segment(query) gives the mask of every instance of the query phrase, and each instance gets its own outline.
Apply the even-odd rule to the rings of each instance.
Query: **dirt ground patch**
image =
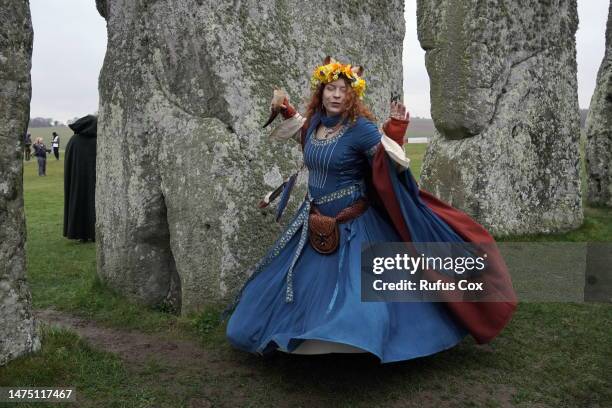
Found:
[[[254,375],[252,367],[240,365],[233,361],[229,361],[203,348],[195,342],[183,340],[168,340],[159,335],[143,333],[135,330],[125,330],[107,327],[96,322],[52,309],[35,310],[36,316],[40,322],[50,326],[57,326],[74,331],[96,349],[116,354],[123,360],[130,371],[142,375],[150,375],[157,384],[167,384],[170,392],[180,399],[192,393],[194,388],[200,388],[199,395],[190,398],[187,407],[206,407],[213,406],[208,396],[217,401],[228,397],[220,394],[221,390],[207,386],[208,379],[220,375]],[[240,398],[239,394],[230,398]]]
[[[120,330],[102,326],[98,323],[51,309],[35,310],[36,317],[41,321],[49,325],[54,325],[73,330],[95,347],[105,351],[117,354],[120,358],[133,364],[143,364],[155,359],[171,367],[184,367],[196,364],[196,361],[205,360],[214,364],[215,359],[197,344],[188,341],[166,340],[157,336],[136,331]]]

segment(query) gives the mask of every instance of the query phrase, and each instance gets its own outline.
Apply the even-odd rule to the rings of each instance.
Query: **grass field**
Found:
[[[119,333],[145,333],[165,340],[194,342],[202,351],[203,358],[193,358],[178,366],[166,366],[163,359],[153,358],[135,366],[117,354],[94,347],[71,331],[44,325],[42,352],[20,358],[0,369],[0,386],[76,386],[79,397],[78,406],[91,407],[329,406],[338,407],[402,406],[413,407],[602,407],[611,406],[612,308],[609,304],[521,304],[514,318],[505,331],[489,345],[478,346],[468,337],[456,348],[425,358],[381,366],[375,360],[360,356],[314,356],[308,357],[277,355],[264,359],[233,350],[224,340],[224,325],[217,320],[220,305],[193,316],[177,317],[132,304],[100,283],[95,274],[95,245],[68,241],[61,237],[63,202],[63,160],[50,159],[46,177],[36,177],[36,162],[24,163],[24,177],[28,240],[27,245],[29,283],[35,309],[52,308],[72,314]],[[585,208],[585,226],[571,233],[542,237],[515,237],[515,240],[612,241],[612,210]],[[408,145],[414,169],[420,169],[425,145]],[[6,406],[46,406],[40,404]]]

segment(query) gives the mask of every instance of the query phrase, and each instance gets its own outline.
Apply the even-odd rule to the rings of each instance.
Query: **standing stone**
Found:
[[[587,200],[590,204],[597,205],[612,206],[612,1],[609,7],[609,11],[606,30],[606,46],[604,58],[598,72],[596,88],[592,97],[586,123],[586,150],[585,148],[587,175]]]
[[[583,221],[579,172],[579,111],[577,93],[575,35],[578,22],[576,0],[531,1],[527,0],[483,0],[471,1],[445,0],[418,0],[418,35],[422,48],[426,50],[425,62],[430,77],[432,113],[436,131],[425,155],[421,179],[423,188],[467,212],[497,235],[557,232],[577,228]]]
[[[365,65],[368,88],[366,101],[380,119],[387,114],[389,93],[402,88],[401,46],[404,35],[403,0],[380,1],[304,2],[293,0],[219,2],[210,0],[97,0],[98,11],[107,19],[108,48],[99,83],[100,96],[96,204],[97,220],[98,274],[114,288],[149,305],[190,313],[230,296],[243,284],[248,272],[281,231],[273,221],[273,209],[259,210],[256,203],[298,167],[302,158],[298,145],[290,141],[269,141],[269,129],[263,130],[274,85],[285,88],[298,108],[304,109],[303,97],[308,96],[311,70],[328,54],[348,63]],[[305,193],[294,191],[290,215]]]
[[[0,14],[2,21],[0,28],[0,366],[21,355],[38,350],[40,346],[40,340],[31,307],[31,295],[26,281],[25,240],[26,235],[23,196],[23,139],[26,132],[29,118],[31,91],[30,73],[33,35],[28,0],[0,0]]]

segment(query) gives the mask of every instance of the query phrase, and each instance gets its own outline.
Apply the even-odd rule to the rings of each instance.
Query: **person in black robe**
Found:
[[[68,126],[75,132],[66,146],[64,170],[64,224],[63,235],[69,239],[78,239],[83,242],[95,240],[95,197],[97,117],[92,115],[86,115]]]

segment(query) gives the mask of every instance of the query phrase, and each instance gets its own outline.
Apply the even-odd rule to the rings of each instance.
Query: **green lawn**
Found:
[[[177,399],[175,384],[164,383],[168,373],[154,363],[144,369],[131,367],[115,355],[95,349],[69,331],[44,327],[41,353],[16,359],[0,370],[0,386],[75,386],[81,398],[80,407],[186,407],[191,397],[204,397],[214,406],[394,406],[495,407],[499,406],[544,407],[611,407],[610,374],[612,370],[612,307],[607,304],[521,304],[514,318],[505,331],[488,346],[477,346],[469,337],[457,347],[430,357],[382,366],[368,358],[318,356],[306,357],[278,355],[264,359],[233,350],[224,340],[224,325],[217,320],[220,305],[193,316],[177,317],[129,303],[99,282],[95,273],[95,246],[62,239],[63,187],[63,160],[49,159],[47,177],[37,177],[35,161],[26,162],[24,180],[28,238],[27,245],[29,282],[35,308],[51,307],[90,319],[110,327],[158,334],[167,338],[194,340],[215,359],[207,366],[198,362],[173,374],[182,385],[182,394]],[[514,237],[520,241],[545,239],[563,241],[612,240],[612,210],[585,208],[585,226],[567,234],[544,237]],[[425,145],[410,144],[406,148],[415,168],[420,168]]]

